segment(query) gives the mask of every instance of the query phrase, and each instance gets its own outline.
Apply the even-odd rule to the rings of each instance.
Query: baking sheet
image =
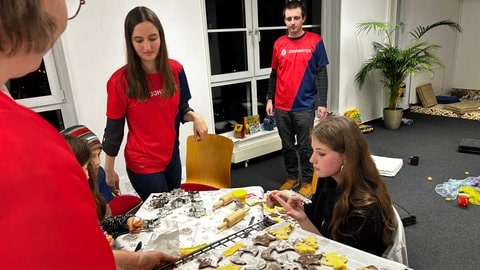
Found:
[[[272,228],[279,228],[290,224],[290,222],[281,222],[263,230],[252,233],[247,239],[242,239],[223,247],[219,247],[204,254],[201,254],[196,258],[182,265],[178,265],[177,269],[199,269],[202,261],[208,260],[212,261],[211,266],[202,268],[203,269],[215,269],[229,265],[238,260],[238,252],[230,256],[226,256],[222,253],[237,243],[243,243],[246,250],[252,250],[257,249],[260,251],[255,255],[251,252],[243,252],[240,256],[241,260],[245,261],[246,265],[241,265],[242,269],[266,269],[272,264],[280,265],[284,269],[304,269],[296,260],[301,256],[295,250],[289,250],[281,252],[273,251],[271,254],[275,261],[268,261],[261,258],[261,253],[269,248],[290,245],[294,246],[297,241],[301,241],[310,236],[314,236],[319,246],[314,254],[326,254],[336,252],[339,256],[347,258],[346,269],[358,269],[369,265],[373,265],[380,269],[398,270],[411,269],[404,265],[366,252],[361,251],[326,238],[306,231],[296,226],[289,235],[287,240],[275,240],[267,247],[256,245],[251,241],[258,235],[262,235]],[[323,265],[317,265],[312,269],[323,269],[330,270],[334,268]],[[320,262],[325,262],[326,258],[322,257]]]

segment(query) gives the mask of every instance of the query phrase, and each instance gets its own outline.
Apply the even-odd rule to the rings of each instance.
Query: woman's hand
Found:
[[[143,220],[139,217],[138,217],[134,216],[136,217],[131,217],[127,219],[127,224],[130,233],[138,233],[143,227]]]
[[[146,270],[156,269],[161,266],[175,261],[179,258],[164,253],[159,251],[145,251],[135,252],[123,250],[113,250],[115,260],[116,268],[119,270],[127,269]]]
[[[193,124],[194,140],[195,141],[199,141],[203,140],[205,136],[208,132],[208,128],[203,118],[197,114],[196,114],[194,118]]]
[[[198,114],[192,111],[190,111],[185,114],[183,120],[189,122],[193,122],[193,129],[194,141],[199,141],[203,140],[205,136],[208,132],[208,127],[205,122],[203,118]]]
[[[155,269],[167,263],[174,262],[177,258],[173,256],[163,253],[159,251],[146,251],[142,252],[136,252],[140,254],[137,266],[133,269]]]
[[[119,177],[117,173],[113,170],[109,171],[105,170],[106,178],[106,182],[112,192],[116,196],[120,195],[119,186]]]
[[[107,185],[109,186],[111,190],[115,195],[119,195],[120,194],[119,189],[119,177],[115,170],[114,169],[115,157],[107,155],[106,154],[105,162],[104,171],[105,169],[106,181]]]

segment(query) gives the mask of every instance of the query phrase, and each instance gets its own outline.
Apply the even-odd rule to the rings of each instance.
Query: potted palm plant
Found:
[[[388,107],[384,109],[384,121],[386,128],[395,129],[400,126],[402,115],[402,109],[397,107],[398,98],[402,95],[404,82],[408,75],[411,75],[421,71],[429,71],[438,66],[443,66],[442,62],[435,54],[436,50],[440,48],[440,45],[421,40],[422,36],[430,30],[440,26],[447,26],[460,33],[462,30],[459,24],[450,20],[443,20],[427,26],[418,26],[410,32],[412,39],[404,48],[400,48],[395,44],[392,36],[396,30],[400,28],[403,24],[384,22],[368,21],[357,24],[357,31],[366,33],[373,31],[378,34],[384,34],[386,39],[384,43],[373,42],[373,55],[365,61],[355,76],[355,80],[361,88],[369,73],[373,71],[379,71],[381,76],[381,83],[384,89],[388,91],[389,95],[389,102]],[[393,123],[387,118],[393,114],[394,121]]]

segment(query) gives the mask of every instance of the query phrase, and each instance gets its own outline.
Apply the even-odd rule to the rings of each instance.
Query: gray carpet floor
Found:
[[[451,179],[464,179],[468,176],[480,176],[480,155],[461,153],[456,150],[462,138],[480,138],[480,121],[434,116],[405,112],[404,117],[414,120],[412,126],[402,126],[396,130],[388,130],[383,127],[383,123],[379,120],[371,122],[375,129],[374,132],[365,135],[370,147],[371,153],[375,155],[404,159],[404,165],[395,177],[383,177],[395,204],[416,216],[416,224],[405,227],[409,260],[409,266],[415,269],[479,269],[480,253],[480,206],[471,204],[466,208],[459,207],[455,201],[447,201],[434,190],[436,185],[441,184]],[[232,187],[260,185],[266,190],[277,189],[283,182],[286,176],[281,153],[277,152],[250,160],[246,168],[243,163],[232,165]],[[418,167],[407,164],[408,156],[419,156]]]

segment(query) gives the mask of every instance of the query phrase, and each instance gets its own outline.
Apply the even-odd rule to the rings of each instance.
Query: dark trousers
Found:
[[[127,173],[131,183],[133,187],[140,197],[145,201],[151,193],[156,193],[167,192],[180,187],[181,182],[181,178],[182,168],[180,158],[179,151],[178,149],[174,151],[171,160],[165,171],[156,173],[148,174],[139,174],[132,171],[127,168]]]
[[[304,182],[311,183],[313,175],[313,167],[309,160],[312,154],[311,141],[310,133],[313,126],[315,114],[314,110],[296,111],[287,111],[275,110],[275,114],[277,127],[282,143],[282,152],[287,173],[289,178],[294,179],[299,179],[299,171],[301,171],[301,180]],[[295,144],[296,141],[297,147]]]

